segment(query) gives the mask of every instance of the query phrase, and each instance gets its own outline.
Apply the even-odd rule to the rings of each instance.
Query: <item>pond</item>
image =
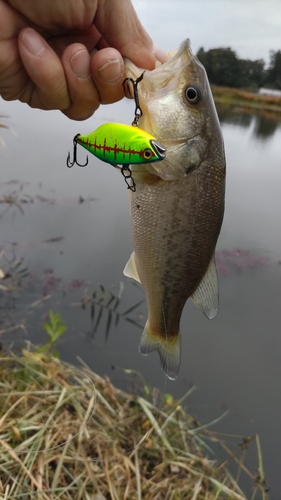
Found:
[[[58,112],[40,112],[20,104],[0,102],[0,113],[8,116],[9,129],[0,132],[6,144],[1,150],[0,199],[10,203],[0,203],[1,261],[16,287],[8,293],[2,292],[0,299],[0,340],[7,346],[19,345],[27,340],[39,345],[46,340],[42,325],[51,309],[59,311],[68,328],[59,346],[61,357],[77,364],[77,355],[100,375],[108,374],[117,386],[126,387],[125,367],[140,372],[149,384],[181,398],[193,385],[197,388],[185,402],[186,410],[204,423],[210,422],[229,410],[227,416],[213,427],[217,431],[244,436],[260,435],[264,465],[272,499],[281,499],[281,437],[280,426],[281,404],[281,346],[279,313],[281,293],[281,232],[280,227],[281,199],[280,122],[272,115],[248,113],[246,109],[219,109],[227,156],[227,181],[225,218],[217,247],[217,259],[220,283],[220,308],[218,316],[210,322],[188,301],[181,322],[182,340],[182,357],[180,373],[177,382],[165,381],[156,353],[144,358],[138,352],[138,343],[146,316],[146,307],[142,289],[123,276],[122,272],[132,250],[128,193],[123,179],[117,171],[91,157],[88,167],[67,169],[66,157],[76,133],[87,133],[106,121],[132,122],[133,103],[125,101],[100,109],[94,117],[82,123],[71,122]],[[257,454],[255,449],[249,455],[251,472],[258,475]]]
[[[125,379],[122,367],[139,371],[150,385],[163,389],[164,379],[156,353],[144,358],[137,352],[141,329],[136,324],[143,325],[146,315],[145,302],[133,307],[144,299],[143,292],[121,274],[132,248],[130,229],[128,194],[123,179],[114,169],[92,158],[88,167],[67,169],[65,162],[75,132],[94,129],[101,121],[100,116],[78,126],[57,113],[45,114],[20,105],[1,102],[1,109],[12,117],[13,129],[2,132],[6,145],[1,154],[1,198],[10,197],[14,204],[1,203],[1,262],[22,286],[1,296],[1,340],[7,345],[28,339],[37,344],[46,341],[42,325],[50,309],[59,310],[68,329],[59,348],[62,358],[75,363],[78,355],[100,375],[109,374],[117,385],[124,387]],[[185,308],[182,320],[182,358],[180,374],[176,382],[167,382],[166,391],[179,398],[194,384],[198,389],[186,403],[186,410],[205,423],[220,416],[228,408],[230,413],[215,429],[248,436],[258,433],[261,439],[265,466],[271,490],[281,493],[279,480],[281,437],[279,422],[281,411],[281,349],[279,312],[281,291],[281,239],[280,224],[281,202],[279,191],[281,180],[280,156],[281,126],[270,117],[242,113],[234,109],[220,111],[225,142],[228,168],[227,179],[226,213],[217,249],[217,260],[220,279],[220,310],[216,319],[208,322],[190,302]],[[100,294],[98,283],[105,287],[106,301],[110,289],[117,296],[122,290],[123,294],[117,309],[111,313],[104,307],[92,306],[94,289]],[[125,110],[128,123],[132,114],[131,103],[123,102],[102,110],[102,121],[110,120]],[[25,267],[30,274],[25,277]]]

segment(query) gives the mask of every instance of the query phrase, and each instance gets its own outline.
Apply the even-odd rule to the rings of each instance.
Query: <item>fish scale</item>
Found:
[[[216,315],[218,307],[218,283],[214,255],[224,213],[225,161],[223,141],[217,116],[205,70],[191,51],[189,41],[185,41],[174,55],[164,64],[151,72],[147,71],[139,85],[139,101],[143,114],[139,123],[142,128],[152,134],[166,147],[166,158],[156,164],[147,164],[133,171],[137,191],[131,195],[131,219],[134,251],[124,271],[125,275],[140,281],[145,290],[148,308],[148,318],[141,340],[139,350],[145,355],[155,350],[159,353],[162,368],[169,378],[176,379],[180,364],[180,320],[184,306],[188,298],[192,298],[194,303],[210,319]],[[127,62],[127,69],[130,75],[137,77],[141,70]]]
[[[165,335],[162,307],[164,307],[166,324],[169,328],[169,334],[173,335],[178,334],[180,316],[187,298],[193,294],[206,271],[213,253],[213,247],[218,235],[217,225],[213,223],[214,217],[206,215],[203,225],[201,219],[201,211],[214,214],[215,210],[221,208],[215,206],[214,199],[208,194],[205,200],[201,199],[199,207],[193,200],[199,197],[196,190],[196,178],[199,173],[195,172],[189,178],[176,181],[159,181],[148,186],[137,181],[136,195],[132,196],[131,207],[133,241],[140,280],[146,291],[149,310],[149,319],[151,327],[161,335]],[[192,191],[192,198],[186,196],[187,191]],[[156,205],[158,210],[152,210]],[[170,308],[166,305],[170,302]],[[172,187],[168,184],[173,182]]]

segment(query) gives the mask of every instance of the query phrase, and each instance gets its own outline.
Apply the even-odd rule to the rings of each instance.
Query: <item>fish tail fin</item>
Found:
[[[147,322],[140,340],[139,351],[142,355],[147,355],[153,351],[157,351],[159,355],[160,359],[161,367],[164,372],[169,379],[174,380],[176,379],[179,371],[180,363],[180,332],[175,336],[170,339],[155,334],[150,330],[148,322]]]

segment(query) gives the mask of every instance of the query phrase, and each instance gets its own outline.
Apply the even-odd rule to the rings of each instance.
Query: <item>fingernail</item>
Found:
[[[79,51],[71,58],[69,62],[72,70],[75,75],[80,79],[86,79],[90,77],[90,57],[88,51],[84,49]]]
[[[161,63],[165,63],[168,59],[167,55],[160,47],[155,44],[153,44],[153,49],[152,49],[155,56],[157,60],[161,62]]]
[[[29,28],[24,31],[22,38],[22,41],[27,50],[33,55],[35,56],[39,56],[43,54],[46,50],[46,46],[44,41],[41,37],[37,32],[30,28]]]
[[[110,60],[106,63],[98,70],[100,78],[103,82],[108,83],[115,83],[120,79],[121,75],[121,63],[119,58],[114,60]]]

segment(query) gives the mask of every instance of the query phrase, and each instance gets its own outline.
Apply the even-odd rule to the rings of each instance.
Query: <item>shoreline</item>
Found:
[[[191,498],[192,492],[200,492],[200,498],[248,500],[239,485],[241,468],[245,473],[244,490],[253,492],[252,500],[260,493],[264,500],[268,500],[259,439],[257,435],[251,437],[233,436],[231,442],[226,445],[223,438],[208,429],[209,424],[202,425],[192,416],[186,413],[181,404],[193,392],[193,387],[178,402],[169,394],[161,394],[160,408],[153,404],[154,389],[143,385],[142,375],[136,380],[137,372],[132,371],[136,394],[130,394],[115,387],[108,377],[102,378],[83,363],[78,368],[34,347],[35,351],[23,349],[21,355],[9,351],[0,355],[0,369],[1,377],[0,396],[4,410],[1,431],[2,438],[0,495],[5,492],[7,500],[27,496],[32,491],[36,497],[51,500],[58,494],[63,498],[113,498],[112,491],[116,492],[114,498],[136,499],[136,490],[142,500],[150,500],[161,494],[161,498]],[[245,465],[245,450],[251,442],[256,454],[259,475],[258,480]],[[223,459],[211,451],[214,444],[224,450]],[[227,469],[230,462],[232,473]]]
[[[258,94],[247,91],[240,89],[211,85],[211,88],[213,95],[215,103],[232,106],[241,106],[254,109],[259,110],[271,111],[277,113],[281,113],[281,97],[273,96],[272,95]]]

